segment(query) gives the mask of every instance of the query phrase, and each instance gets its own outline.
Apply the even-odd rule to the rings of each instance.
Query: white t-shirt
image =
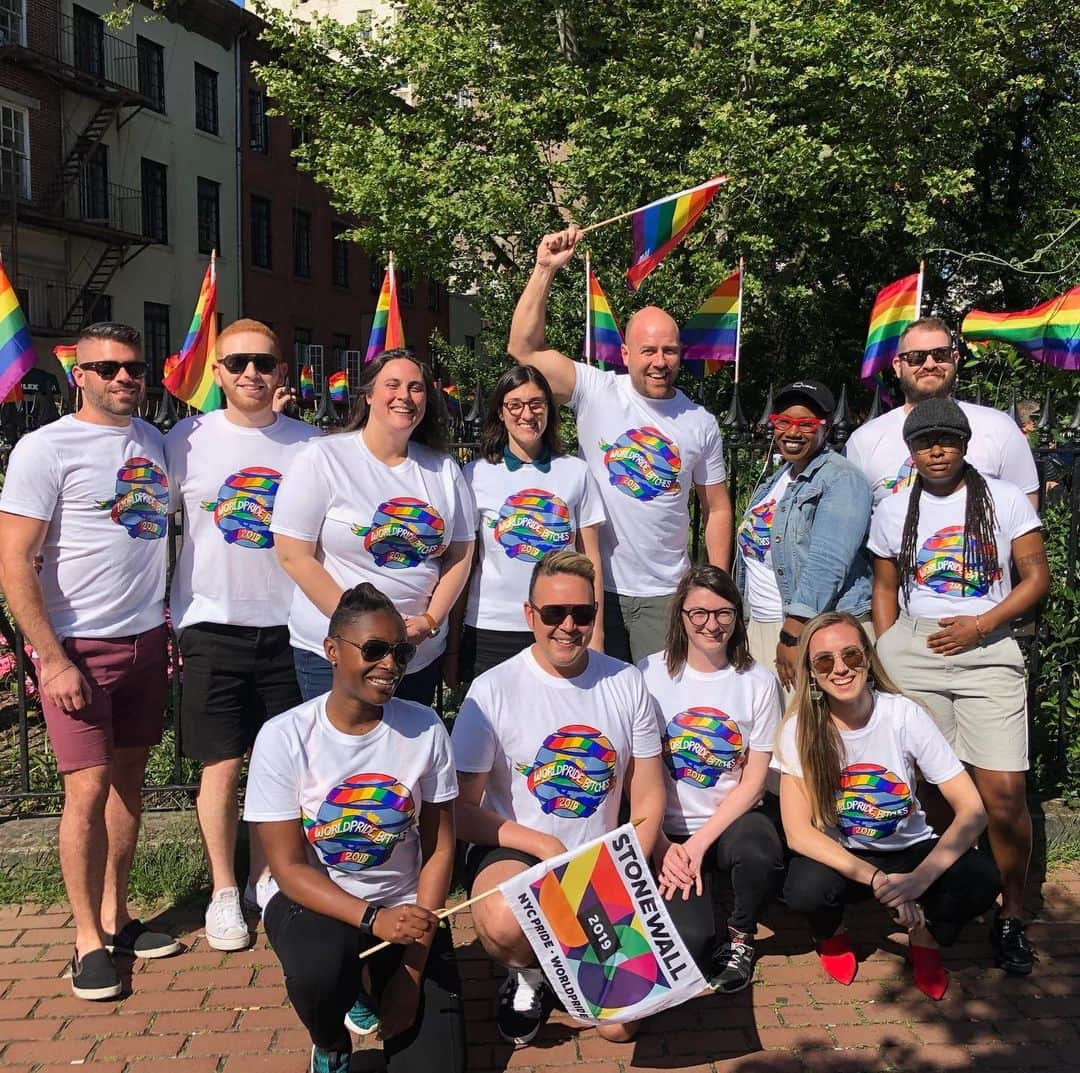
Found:
[[[301,821],[309,860],[351,895],[386,905],[414,902],[422,859],[418,825],[423,804],[447,802],[457,797],[457,781],[448,734],[437,715],[428,707],[395,698],[384,704],[381,723],[363,736],[340,732],[328,721],[325,694],[270,719],[260,730],[252,752],[247,783],[244,819],[249,822]],[[272,881],[265,896],[267,902],[278,889]]]
[[[869,723],[859,731],[840,731],[843,750],[841,778],[837,794],[838,827],[830,827],[824,832],[850,850],[898,851],[935,836],[914,792],[919,774],[933,785],[940,785],[964,771],[963,766],[928,713],[913,701],[899,694],[875,693],[876,702]],[[796,739],[797,717],[786,718],[777,737],[776,752],[783,773],[802,778]]]
[[[167,532],[170,492],[161,433],[136,417],[125,427],[99,426],[68,415],[21,438],[10,455],[0,505],[0,511],[49,522],[41,551],[43,562],[39,576],[47,615],[57,637],[103,638],[135,635],[159,626],[164,620]]]
[[[317,556],[331,577],[345,589],[367,580],[392,600],[403,616],[424,614],[440,576],[440,557],[452,542],[473,541],[471,497],[458,466],[449,456],[410,441],[406,460],[392,468],[373,457],[359,433],[329,435],[305,444],[300,450],[277,496],[271,532],[317,543]],[[321,655],[329,620],[296,586],[288,621],[292,645]],[[436,637],[425,639],[408,669],[420,670],[439,656],[446,644],[445,628]]]
[[[1025,492],[1036,492],[1039,487],[1038,475],[1029,445],[1016,424],[1007,414],[991,408],[957,400],[971,425],[972,435],[966,453],[967,460],[983,475],[1009,481]],[[902,405],[856,429],[845,444],[844,454],[864,473],[871,488],[875,504],[911,485],[915,475],[911,454],[903,439],[902,430],[908,413]]]
[[[766,498],[746,511],[736,535],[738,553],[742,556],[746,579],[746,598],[752,620],[756,622],[775,622],[784,620],[782,600],[772,563],[772,526],[777,505],[782,501],[791,484],[790,466],[778,479]]]
[[[489,630],[526,631],[523,613],[534,563],[549,552],[573,547],[577,530],[604,522],[603,504],[585,463],[574,456],[553,457],[547,474],[528,463],[513,471],[504,463],[493,464],[481,459],[468,463],[463,471],[475,505],[480,555],[472,574],[464,621],[471,626]]]
[[[1011,589],[1011,543],[1016,538],[1041,527],[1041,522],[1025,495],[1012,483],[986,478],[994,505],[998,570],[989,586],[981,583],[977,576],[964,577],[963,562],[964,523],[967,498],[966,485],[947,496],[935,496],[924,488],[920,498],[917,543],[916,574],[907,596],[901,586],[899,594],[900,607],[911,616],[934,619],[954,615],[978,615],[990,610],[1004,599]],[[878,557],[898,559],[911,492],[910,488],[899,495],[888,497],[875,508],[868,540],[868,549]]]
[[[607,523],[599,533],[605,590],[638,597],[671,595],[689,564],[689,496],[693,485],[714,485],[726,480],[722,438],[715,416],[677,390],[672,399],[650,400],[637,393],[629,378],[577,363],[575,387],[569,403],[576,413],[579,447],[601,492]]]
[[[702,827],[740,780],[749,751],[771,753],[782,706],[775,676],[757,662],[741,673],[730,667],[709,673],[697,672],[685,664],[677,678],[670,678],[662,651],[638,663],[656,705],[666,771],[667,804],[662,828],[669,834],[690,835]]]
[[[488,774],[483,805],[501,817],[560,839],[570,849],[615,829],[629,758],[659,756],[661,747],[653,703],[638,669],[599,652],[589,651],[587,668],[575,678],[565,679],[548,673],[537,664],[530,648],[522,652],[475,679],[453,724],[452,741],[458,771]]]
[[[174,494],[182,498],[185,520],[184,537],[172,579],[169,602],[175,630],[201,622],[257,627],[280,625],[286,623],[294,584],[277,562],[270,525],[279,484],[298,454],[298,445],[321,435],[315,427],[279,414],[271,425],[260,428],[240,427],[227,419],[225,409],[190,417],[178,423],[165,438],[165,453]]]

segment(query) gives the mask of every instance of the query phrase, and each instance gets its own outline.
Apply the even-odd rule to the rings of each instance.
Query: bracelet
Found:
[[[974,615],[974,622],[977,633],[980,638],[984,638],[986,635],[983,630],[980,623],[980,615]]]
[[[423,618],[426,622],[429,628],[429,632],[433,635],[438,631],[438,622],[428,613],[426,612],[417,617]]]
[[[68,662],[62,669],[41,683],[42,687],[46,686],[57,677],[66,672],[66,670],[76,667],[74,663]]]
[[[872,892],[874,889],[874,880],[877,874],[885,874],[881,868],[876,868],[872,874],[871,878],[869,882],[869,886]]]

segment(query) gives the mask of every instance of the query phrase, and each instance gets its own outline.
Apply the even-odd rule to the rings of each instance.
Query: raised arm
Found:
[[[573,257],[579,237],[578,229],[572,226],[564,231],[545,235],[538,247],[534,269],[514,311],[507,349],[517,363],[537,368],[548,381],[557,402],[562,405],[569,401],[576,383],[576,363],[560,352],[546,347],[546,318],[549,292],[557,271]]]

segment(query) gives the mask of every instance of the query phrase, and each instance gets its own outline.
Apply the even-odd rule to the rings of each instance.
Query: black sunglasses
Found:
[[[546,626],[556,626],[564,622],[568,614],[576,626],[587,626],[594,622],[597,612],[597,604],[553,604],[540,607],[530,602],[530,606],[539,616],[542,623]]]
[[[221,357],[217,360],[229,373],[235,375],[245,371],[249,363],[254,363],[257,372],[266,375],[273,373],[281,362],[274,354],[264,353],[236,353]]]
[[[99,361],[78,363],[76,367],[94,372],[105,381],[112,381],[122,368],[130,378],[138,380],[144,378],[148,364],[144,361],[121,362],[105,360]]]
[[[897,357],[912,367],[921,367],[929,358],[933,358],[937,364],[952,364],[956,362],[958,354],[955,346],[949,345],[930,349],[912,350],[898,353]]]
[[[392,655],[393,660],[398,666],[406,667],[416,653],[416,645],[406,641],[393,643],[377,639],[370,639],[362,643],[358,643],[340,635],[335,635],[336,639],[344,642],[359,650],[364,660],[371,663],[376,663],[385,658],[388,653]]]

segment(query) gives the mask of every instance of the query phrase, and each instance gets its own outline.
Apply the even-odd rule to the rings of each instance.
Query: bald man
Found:
[[[580,450],[601,489],[608,521],[601,528],[601,557],[604,575],[604,641],[607,654],[634,663],[664,648],[671,595],[689,564],[689,492],[692,483],[702,506],[706,554],[711,563],[728,570],[731,552],[731,504],[727,489],[722,440],[716,418],[675,388],[682,353],[678,325],[658,307],[643,307],[628,320],[622,354],[630,375],[624,376],[579,363],[546,345],[546,320],[549,291],[557,271],[572,258],[581,233],[573,227],[544,237],[538,248],[534,270],[514,312],[508,348],[517,363],[534,367],[546,377],[557,401],[575,411]]]

